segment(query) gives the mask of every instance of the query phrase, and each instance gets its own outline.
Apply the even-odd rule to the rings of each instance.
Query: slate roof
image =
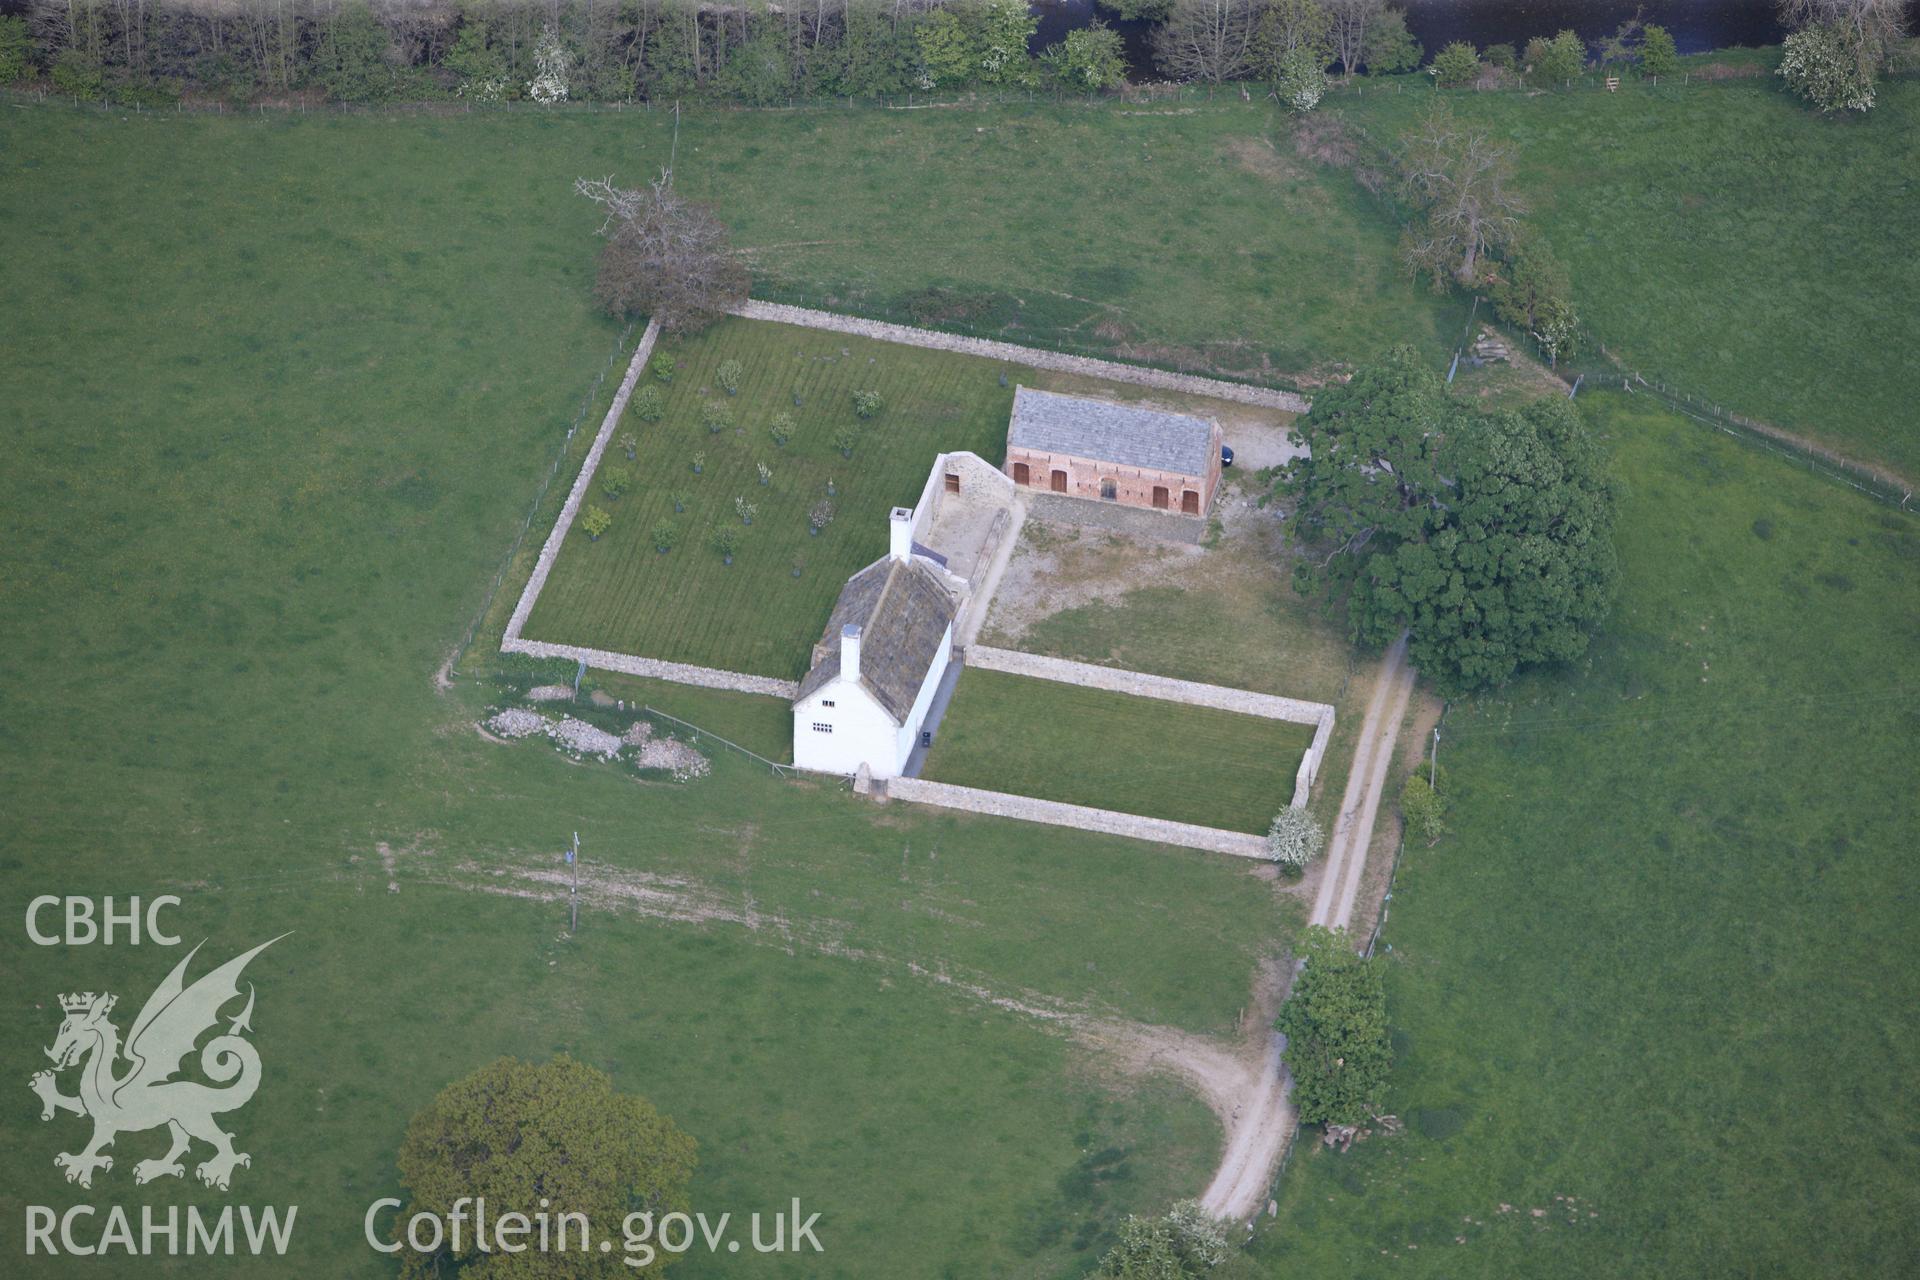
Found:
[[[1008,436],[1008,445],[1199,477],[1209,474],[1212,446],[1212,423],[1200,417],[1088,398],[1039,391],[1017,386]]]
[[[849,624],[862,627],[859,680],[897,724],[904,724],[957,610],[956,603],[932,569],[912,558],[901,562],[890,557],[876,562],[851,577],[837,600],[812,666],[800,685],[797,700],[803,700],[841,674],[841,629]]]

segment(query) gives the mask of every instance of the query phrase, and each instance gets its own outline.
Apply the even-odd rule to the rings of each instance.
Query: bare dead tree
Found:
[[[1221,83],[1243,74],[1249,65],[1256,22],[1255,6],[1248,0],[1176,0],[1165,24],[1155,36],[1154,51],[1160,66],[1175,79]]]
[[[1385,0],[1324,0],[1324,6],[1331,20],[1331,35],[1334,51],[1341,64],[1344,76],[1350,79],[1361,61],[1370,27],[1379,19],[1385,7]]]
[[[1458,121],[1446,99],[1437,99],[1401,140],[1398,159],[1404,194],[1424,211],[1403,237],[1402,250],[1411,271],[1432,273],[1437,288],[1448,274],[1469,287],[1477,280],[1482,255],[1510,241],[1526,208],[1518,196],[1511,192],[1512,168],[1509,154],[1483,131]]]
[[[1819,24],[1834,24],[1846,31],[1856,49],[1880,59],[1906,36],[1906,0],[1778,0],[1778,12],[1783,25],[1796,28]]]
[[[747,298],[750,274],[731,248],[729,231],[708,205],[684,198],[673,188],[670,173],[664,171],[644,189],[617,188],[610,176],[599,180],[577,179],[575,192],[601,205],[607,213],[599,232],[606,240],[601,253],[595,291],[600,303],[613,315],[648,314],[671,332],[696,332]]]

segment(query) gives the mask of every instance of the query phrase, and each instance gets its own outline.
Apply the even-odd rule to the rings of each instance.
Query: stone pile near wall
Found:
[[[739,316],[833,331],[919,347],[942,350],[1130,384],[1248,404],[1297,414],[1309,411],[1310,401],[1297,393],[1114,362],[780,304],[749,300],[732,313]]]
[[[948,808],[1096,832],[1261,860],[1267,857],[1265,840],[1258,836],[1202,826],[905,777],[896,777],[884,780],[886,797]]]

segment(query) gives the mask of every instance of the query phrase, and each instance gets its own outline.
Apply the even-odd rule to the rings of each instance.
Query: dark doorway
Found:
[[[1182,495],[1182,513],[1190,515],[1200,515],[1200,496],[1197,491],[1185,490]]]
[[[1170,503],[1170,495],[1168,487],[1155,485],[1152,490],[1152,507],[1160,510],[1168,510]]]
[[[1051,490],[1056,493],[1067,493],[1067,473],[1063,470],[1056,469],[1051,472]]]
[[[1013,477],[1016,484],[1023,487],[1031,485],[1031,476],[1029,464],[1022,462],[1014,463],[1013,472]]]

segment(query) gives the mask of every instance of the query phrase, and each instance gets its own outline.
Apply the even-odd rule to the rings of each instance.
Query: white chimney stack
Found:
[[[841,657],[840,668],[842,676],[851,679],[858,679],[860,672],[861,627],[856,624],[847,624],[842,627],[841,638]]]
[[[913,511],[907,508],[897,507],[892,509],[890,517],[890,559],[902,561],[908,560],[912,555]]]

